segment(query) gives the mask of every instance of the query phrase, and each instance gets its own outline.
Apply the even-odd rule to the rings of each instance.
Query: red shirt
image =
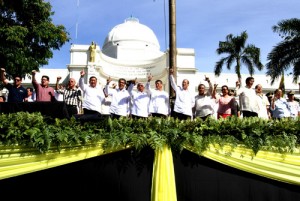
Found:
[[[54,95],[54,90],[53,88],[48,86],[47,87],[43,87],[40,83],[39,85],[36,80],[34,81],[32,81],[32,83],[35,89],[36,93],[36,101],[51,101],[55,94]]]

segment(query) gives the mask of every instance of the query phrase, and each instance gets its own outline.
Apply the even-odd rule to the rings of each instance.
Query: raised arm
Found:
[[[84,84],[84,77],[85,73],[83,69],[80,73],[79,86],[82,91],[86,90],[85,89]]]
[[[36,70],[33,70],[32,73],[32,82],[33,86],[35,89],[36,91],[38,87],[38,84],[36,80]]]
[[[148,78],[147,82],[145,86],[145,88],[148,92],[152,92],[151,91],[150,83],[153,78],[153,77],[150,73],[147,78]]]
[[[214,84],[212,95],[212,98],[217,99],[216,95],[216,91],[218,84]]]
[[[133,94],[133,89],[135,85],[132,83],[130,83],[130,84],[127,90],[128,90],[128,92],[130,95],[131,97]]]
[[[35,78],[36,74],[36,70],[33,70],[32,73],[32,82],[36,82],[36,76]]]
[[[136,80],[132,80],[127,90],[128,90],[129,94],[132,95],[132,93],[133,89],[137,82],[137,78],[134,79]]]
[[[211,82],[209,78],[209,76],[208,78],[205,74],[205,82],[206,80],[209,86],[208,93],[208,95],[212,95],[213,93],[213,87]]]
[[[59,88],[59,82],[61,79],[60,75],[59,77],[57,77],[55,88],[55,90],[58,90]]]
[[[172,68],[169,69],[170,83],[171,85],[175,92],[176,90],[177,92],[177,86],[173,75],[174,73],[174,69]]]
[[[0,78],[4,85],[5,85],[9,82],[8,81],[6,78],[5,73],[5,69],[3,68],[1,68],[0,73],[1,73]]]
[[[104,94],[106,94],[107,96],[112,93],[109,91],[109,85],[112,80],[111,77],[108,77],[107,80],[107,82],[103,90]]]

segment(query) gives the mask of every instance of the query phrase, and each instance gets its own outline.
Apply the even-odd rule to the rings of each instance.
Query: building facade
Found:
[[[105,39],[102,47],[92,41],[91,44],[82,45],[76,44],[72,44],[70,48],[70,62],[65,69],[40,69],[40,71],[36,76],[38,81],[42,75],[48,75],[50,78],[50,85],[54,86],[58,75],[62,77],[63,83],[67,84],[67,80],[71,77],[79,81],[81,69],[86,72],[85,81],[87,84],[89,77],[93,76],[97,77],[100,85],[105,85],[108,77],[112,78],[113,82],[117,82],[120,77],[129,80],[136,79],[141,82],[146,82],[148,75],[152,74],[153,80],[159,79],[163,81],[165,90],[169,91],[168,73],[169,65],[169,56],[168,51],[162,52],[157,38],[154,32],[148,27],[140,23],[138,19],[132,17],[127,19],[122,23],[112,28]],[[222,73],[220,77],[215,77],[214,72],[201,72],[201,67],[197,68],[195,62],[195,52],[193,48],[177,48],[177,59],[176,76],[177,84],[180,85],[183,79],[188,79],[190,83],[189,89],[197,94],[197,86],[201,83],[207,85],[204,79],[205,76],[209,77],[213,84],[218,84],[219,89],[222,85],[226,85],[231,89],[235,89],[235,83],[237,80],[237,75],[233,73]],[[254,85],[259,84],[263,85],[264,92],[274,91],[279,85],[279,80],[275,81],[271,86],[271,79],[265,75],[258,75],[254,75],[255,81]],[[299,96],[299,85],[292,82],[292,76],[285,76],[285,86],[286,90],[294,90]],[[31,80],[27,78],[23,81],[23,86],[31,86]],[[242,84],[245,85],[245,79],[250,75],[242,74]],[[154,87],[154,82],[152,84]]]

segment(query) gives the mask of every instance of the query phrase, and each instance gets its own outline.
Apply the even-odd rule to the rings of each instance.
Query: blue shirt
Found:
[[[275,108],[273,109],[271,105],[270,109],[272,112],[272,117],[275,118],[291,117],[291,110],[290,106],[284,98],[279,98],[281,99],[277,99],[274,103]]]
[[[9,91],[8,98],[7,102],[23,102],[26,97],[27,99],[27,90],[23,87],[22,86],[16,87],[16,86],[9,83],[4,87]]]

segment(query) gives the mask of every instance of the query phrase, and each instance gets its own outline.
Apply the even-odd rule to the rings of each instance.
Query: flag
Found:
[[[284,72],[282,71],[281,79],[279,85],[279,89],[283,90],[282,91],[282,98],[284,96],[285,92],[284,78]]]

